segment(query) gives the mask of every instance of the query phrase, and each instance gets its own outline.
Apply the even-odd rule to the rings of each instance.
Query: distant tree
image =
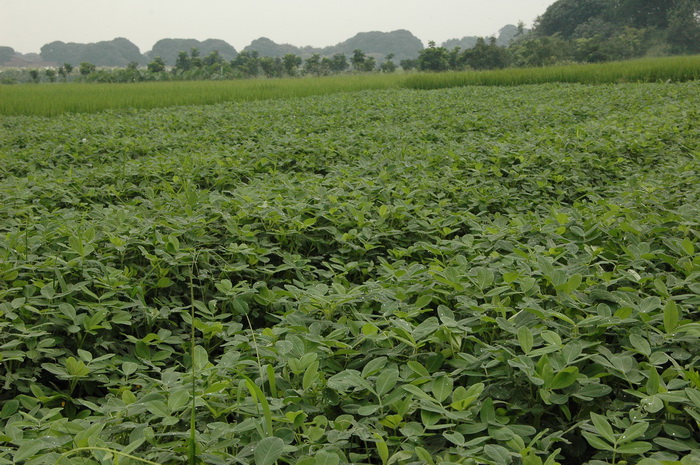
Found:
[[[81,64],[80,62],[79,73],[83,76],[87,76],[95,72],[96,70],[96,65],[93,64],[89,62],[82,62]]]
[[[304,74],[312,74],[318,76],[323,75],[323,69],[321,63],[321,58],[320,54],[316,53],[304,61]]]
[[[449,53],[449,69],[454,70],[458,70],[464,67],[464,55],[460,46],[455,46]],[[477,41],[478,44],[478,38]]]
[[[45,70],[45,74],[49,81],[53,83],[54,82],[56,81],[56,74],[57,76],[56,70],[52,69],[53,68],[49,68]]]
[[[367,56],[364,61],[364,62],[363,66],[361,70],[365,72],[371,72],[375,70],[376,70],[377,66],[376,59],[372,56]]]
[[[404,71],[410,71],[417,68],[418,66],[418,60],[416,59],[404,59],[399,62],[399,64]]]
[[[211,52],[202,60],[204,65],[209,67],[214,66],[219,66],[226,62],[225,61],[218,51],[215,50]]]
[[[351,58],[350,61],[354,70],[358,71],[362,70],[366,56],[360,49],[355,49]]]
[[[231,62],[232,67],[238,71],[243,77],[254,77],[258,75],[260,70],[259,67],[259,56],[257,51],[243,51],[233,60]]]
[[[159,56],[156,56],[147,66],[148,71],[152,73],[160,73],[165,71],[166,67],[164,60]]]
[[[193,47],[190,51],[190,62],[191,68],[200,69],[204,66],[203,60],[201,59],[199,50],[197,47]]]
[[[671,47],[672,52],[684,54],[687,53],[700,53],[700,1],[694,0],[679,0],[677,5],[669,11],[668,16],[667,40]]]
[[[447,71],[449,68],[449,53],[447,49],[443,47],[436,47],[435,41],[430,41],[428,47],[420,52],[418,59],[418,68],[423,71]]]
[[[652,27],[664,29],[668,27],[669,13],[681,2],[678,0],[619,0],[614,3],[614,19],[618,23],[638,28]]]
[[[29,74],[34,83],[39,83],[40,79],[40,74],[38,70],[36,69],[31,69],[29,72]]]
[[[592,18],[603,14],[610,9],[611,2],[608,0],[558,0],[550,5],[542,15],[537,18],[534,29],[535,33],[540,36],[551,36],[558,33],[562,38],[567,39],[571,37],[578,26],[587,22]]]
[[[66,74],[67,75],[69,76],[72,72],[74,69],[74,67],[69,63],[65,63],[63,67],[64,67]]]
[[[286,54],[282,59],[284,69],[286,74],[291,77],[296,75],[298,67],[302,65],[302,58],[296,55],[292,54]]]
[[[336,53],[330,58],[329,63],[329,70],[334,73],[340,73],[344,72],[349,68],[349,64],[345,54],[340,53]]]
[[[276,78],[284,76],[284,65],[281,59],[276,57],[261,57],[259,60],[260,67],[264,75],[269,78]]]
[[[174,71],[182,73],[187,71],[191,69],[192,65],[190,57],[185,51],[180,51],[176,59]]]
[[[490,37],[487,45],[485,38],[479,38],[476,45],[471,49],[464,51],[463,58],[463,62],[473,69],[480,70],[505,68],[508,64],[508,58],[506,49],[497,45],[495,37]]]
[[[395,63],[393,61],[395,54],[391,53],[385,57],[385,61],[381,64],[380,69],[383,73],[391,73],[395,72],[397,67]]]
[[[551,65],[571,58],[572,43],[564,40],[557,35],[549,37],[532,37],[520,41],[509,49],[512,56],[512,63],[517,66],[528,66],[535,67]]]

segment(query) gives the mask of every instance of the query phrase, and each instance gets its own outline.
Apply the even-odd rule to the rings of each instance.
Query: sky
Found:
[[[399,29],[408,29],[426,44],[432,40],[439,44],[449,39],[467,36],[488,36],[496,34],[502,26],[523,21],[527,27],[555,0],[46,0],[0,0],[0,46],[9,46],[22,53],[38,53],[44,44],[55,41],[89,43],[124,37],[136,44],[144,54],[159,40],[165,38],[222,39],[240,50],[257,38],[266,37],[276,42],[302,46],[322,47],[337,44],[360,32],[377,31],[388,32]]]

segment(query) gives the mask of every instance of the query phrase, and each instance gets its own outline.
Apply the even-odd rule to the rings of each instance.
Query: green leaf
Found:
[[[421,399],[431,402],[437,402],[436,400],[420,388],[420,387],[410,384],[406,384],[401,386],[404,390],[408,392]]]
[[[613,446],[609,444],[605,441],[599,436],[592,433],[586,431],[582,431],[582,435],[584,436],[591,446],[599,450],[614,451]]]
[[[155,287],[160,288],[166,288],[171,286],[175,283],[172,280],[167,277],[161,277],[156,283]]]
[[[365,378],[371,376],[381,371],[386,365],[388,361],[387,357],[379,357],[371,360],[366,364],[362,371],[361,377]]]
[[[275,437],[265,437],[256,444],[254,452],[254,457],[255,465],[272,465],[282,456],[284,449],[284,442],[282,439]]]
[[[137,364],[133,362],[127,362],[129,361],[122,363],[122,370],[125,375],[128,376],[136,372],[138,368],[138,364]]]
[[[65,362],[65,366],[67,374],[72,377],[86,377],[90,373],[90,369],[86,366],[84,362],[76,360],[74,357],[68,357]]]
[[[465,437],[461,433],[454,431],[450,432],[445,432],[443,433],[443,437],[451,442],[455,445],[459,447],[460,447],[464,446],[465,442]]]
[[[304,391],[309,390],[318,379],[318,372],[319,364],[318,360],[314,360],[306,369],[302,381],[302,387]]]
[[[646,431],[648,429],[649,423],[644,422],[640,423],[636,423],[628,428],[622,433],[618,439],[618,444],[624,444],[628,442],[632,441],[643,435]]]
[[[171,393],[168,399],[168,407],[170,412],[174,412],[178,411],[187,406],[190,400],[190,395],[191,393],[187,390],[182,390]]]
[[[425,448],[421,447],[417,447],[413,450],[418,458],[426,462],[430,465],[435,465],[432,454],[429,453]]]
[[[592,412],[590,416],[598,434],[604,438],[612,444],[616,444],[616,439],[612,427],[606,418],[603,416]]]
[[[387,464],[389,457],[389,453],[388,446],[384,439],[378,434],[374,432],[375,443],[377,450],[379,456],[381,460],[383,465]]]
[[[36,455],[41,451],[46,449],[51,446],[47,444],[40,440],[29,440],[20,445],[20,446],[14,454],[13,459],[15,463],[21,463],[30,458]]]
[[[534,338],[532,332],[529,328],[525,326],[521,326],[518,330],[517,335],[518,341],[522,350],[525,354],[529,354],[533,347],[534,342]]]
[[[693,243],[690,239],[686,237],[681,243],[681,247],[684,252],[689,256],[693,256],[695,252],[694,244]]]
[[[483,403],[481,407],[480,414],[480,418],[483,423],[491,424],[495,424],[496,415],[495,412],[493,401],[491,398],[487,398]]]
[[[334,452],[330,452],[323,450],[319,450],[315,455],[315,465],[339,465],[340,461],[340,457]]]
[[[208,354],[205,348],[197,344],[194,348],[194,355],[193,359],[194,363],[194,367],[196,371],[202,371],[207,365],[209,363]]]
[[[645,442],[631,442],[617,447],[616,451],[621,454],[642,454],[648,452],[652,448],[652,444]]]
[[[686,388],[684,392],[685,392],[690,401],[698,408],[700,408],[700,391],[699,389],[691,388]]]
[[[663,323],[665,332],[668,334],[672,333],[677,327],[680,319],[680,313],[677,305],[674,300],[669,299],[664,307],[663,314]]]
[[[563,389],[572,385],[576,380],[578,376],[578,367],[568,367],[556,374],[553,379],[550,386],[551,389]]]
[[[13,399],[6,401],[0,413],[0,418],[6,419],[13,415],[18,410],[19,406],[19,401],[16,399]]]
[[[383,371],[378,375],[375,383],[376,389],[378,396],[383,396],[394,388],[398,380],[399,375],[399,371],[396,369],[389,369]]]
[[[504,447],[499,445],[488,444],[484,446],[484,452],[496,463],[500,465],[505,465],[510,464],[513,458],[508,450]]]
[[[453,385],[453,381],[451,377],[443,375],[433,380],[432,385],[432,392],[438,402],[442,403],[448,397],[452,394]]]
[[[488,268],[482,267],[478,267],[476,275],[476,282],[480,289],[484,289],[492,284],[494,280],[494,274],[492,270]]]
[[[648,339],[635,334],[629,336],[631,345],[637,350],[644,355],[648,357],[651,355],[651,347]]]

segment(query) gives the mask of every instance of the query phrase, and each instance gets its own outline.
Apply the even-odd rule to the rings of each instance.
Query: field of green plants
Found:
[[[405,88],[426,90],[470,85],[505,86],[554,83],[570,83],[591,84],[680,82],[700,80],[700,55],[640,59],[596,64],[573,64],[528,68],[511,68],[498,70],[430,73],[350,74],[322,77],[271,79],[250,79],[222,81],[197,81],[145,82],[122,84],[73,83],[0,85],[0,116],[55,116],[67,113],[91,113],[106,110],[131,109],[150,109],[181,105],[203,105],[230,102],[303,97],[367,90],[383,90]]]
[[[146,110],[119,110],[52,117],[4,116],[0,126],[0,464],[107,464],[404,465],[700,464],[700,444],[700,82],[603,85],[553,84],[515,87],[470,87],[436,90],[386,89],[310,97]]]

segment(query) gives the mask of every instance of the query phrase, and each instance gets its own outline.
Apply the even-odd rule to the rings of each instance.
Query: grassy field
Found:
[[[26,115],[53,116],[65,113],[90,113],[110,109],[125,109],[129,108],[144,109],[197,104],[203,105],[232,101],[246,101],[266,99],[302,97],[352,91],[385,89],[398,86],[402,78],[398,75],[357,75],[301,78],[297,79],[263,79],[224,81],[177,81],[122,84],[88,84],[80,83],[45,85],[26,85],[0,86],[0,115]]]
[[[65,113],[90,113],[113,109],[146,109],[185,105],[300,97],[366,90],[379,90],[393,88],[432,89],[474,85],[491,85],[504,86],[561,82],[592,84],[632,82],[683,82],[700,78],[700,56],[634,60],[616,63],[556,66],[543,68],[512,68],[495,71],[440,73],[407,73],[350,75],[316,78],[221,81],[158,82],[126,84],[80,84],[8,85],[0,86],[0,115],[20,115],[53,116]]]
[[[367,90],[301,98],[43,117],[2,117],[0,130],[0,465],[256,464],[265,465],[426,464],[430,465],[695,464],[700,460],[700,257],[700,151],[700,83],[604,85],[552,84],[515,87],[475,86],[419,92],[408,89]]]
[[[639,59],[630,61],[594,64],[573,64],[536,68],[513,68],[491,71],[444,73],[420,73],[408,77],[404,83],[405,87],[417,89],[432,89],[474,85],[505,86],[552,83],[552,82],[590,84],[604,84],[654,82],[682,82],[700,79],[700,56],[678,56],[672,57]]]

